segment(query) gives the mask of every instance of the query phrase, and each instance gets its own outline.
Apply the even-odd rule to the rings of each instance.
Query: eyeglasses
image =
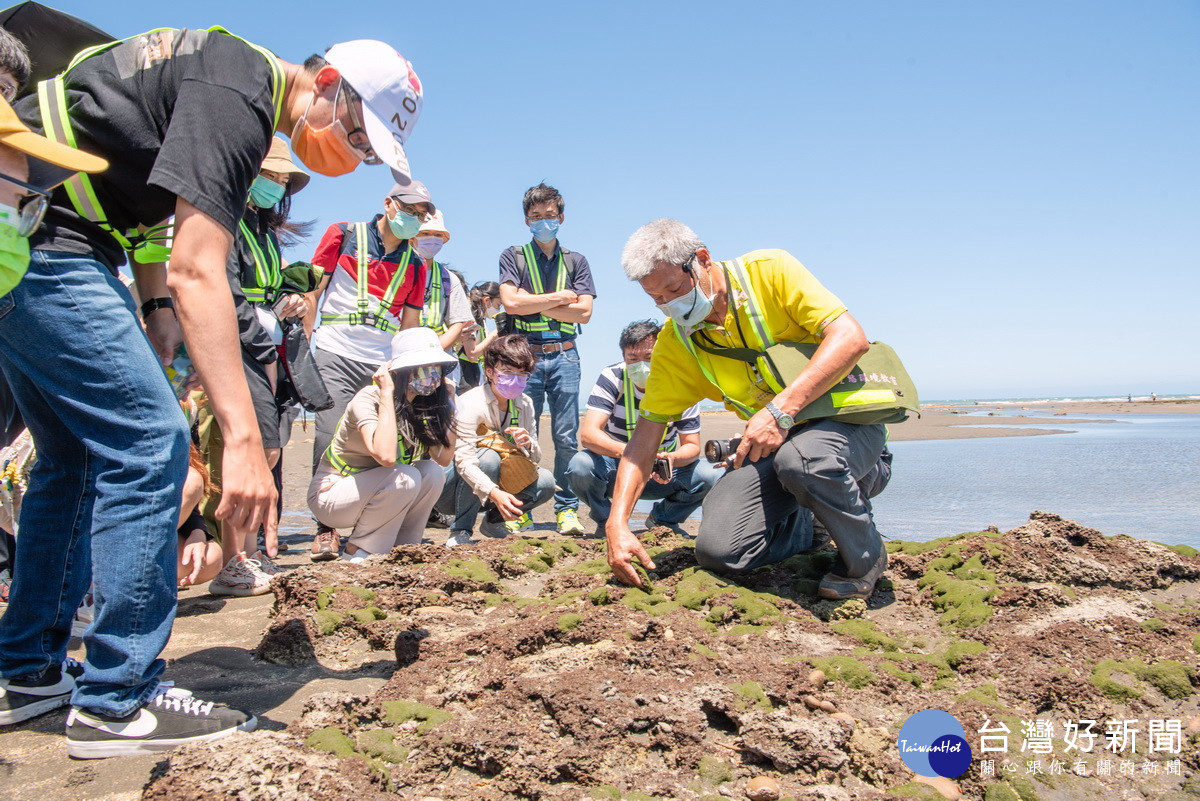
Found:
[[[558,213],[551,213],[549,214],[535,214],[527,215],[527,220],[533,222],[547,220],[555,220],[561,215]]]
[[[18,91],[18,87],[15,82],[8,80],[0,79],[0,96],[11,103],[15,98]]]
[[[365,131],[362,121],[355,112],[355,102],[359,100],[357,93],[349,86],[343,80],[339,86],[339,92],[345,96],[347,110],[353,127],[347,133],[347,139],[352,147],[359,153],[363,162],[369,165],[378,165],[384,163],[373,150],[368,136]]]
[[[11,177],[0,172],[0,179],[16,185],[28,191],[18,195],[16,207],[20,216],[16,225],[18,235],[22,237],[29,237],[39,226],[49,205],[50,195],[48,191]]]
[[[391,200],[397,204],[401,212],[415,217],[422,222],[427,222],[433,218],[433,214],[428,209],[427,204],[412,204],[406,203],[393,196]]]

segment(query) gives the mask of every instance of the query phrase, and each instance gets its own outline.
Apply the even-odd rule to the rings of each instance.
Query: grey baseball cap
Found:
[[[420,181],[414,179],[405,184],[395,183],[388,193],[388,197],[396,198],[404,203],[411,204],[424,203],[429,205],[431,212],[436,212],[436,207],[426,186]]]

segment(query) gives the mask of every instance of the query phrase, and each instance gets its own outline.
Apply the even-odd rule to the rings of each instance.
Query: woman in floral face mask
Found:
[[[536,463],[540,460],[541,452],[535,434],[536,421],[532,400],[522,392],[536,362],[527,340],[521,335],[499,336],[487,346],[484,361],[485,383],[459,396],[455,416],[456,445],[454,470],[449,477],[437,509],[455,517],[447,543],[451,547],[469,543],[481,506],[488,513],[480,531],[487,536],[502,537],[532,526],[531,510],[552,498],[555,484],[553,474],[538,466],[535,479],[523,487],[501,487],[502,450],[516,451]],[[491,434],[504,441],[499,451],[483,443]]]
[[[445,466],[449,465],[454,449],[453,408],[442,376],[456,361],[442,350],[432,329],[420,327],[399,332],[392,340],[392,358],[375,372],[373,384],[358,392],[350,402],[311,482],[307,499],[314,516],[325,525],[350,532],[342,559],[358,563],[373,554],[386,553],[398,545],[419,543],[431,511],[443,487]]]

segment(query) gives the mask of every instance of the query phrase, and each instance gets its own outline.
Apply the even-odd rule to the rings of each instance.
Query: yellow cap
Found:
[[[33,133],[20,119],[7,101],[0,97],[0,142],[39,160],[59,167],[77,172],[99,172],[108,168],[108,162],[104,159],[65,145],[54,142],[41,135]]]

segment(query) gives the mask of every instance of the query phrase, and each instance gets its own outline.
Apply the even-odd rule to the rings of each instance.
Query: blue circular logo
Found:
[[[940,709],[927,709],[911,715],[902,726],[898,738],[899,753],[905,765],[919,775],[929,777],[939,776],[947,778],[955,778],[967,772],[972,758],[972,751],[965,738],[965,729],[954,716]]]

